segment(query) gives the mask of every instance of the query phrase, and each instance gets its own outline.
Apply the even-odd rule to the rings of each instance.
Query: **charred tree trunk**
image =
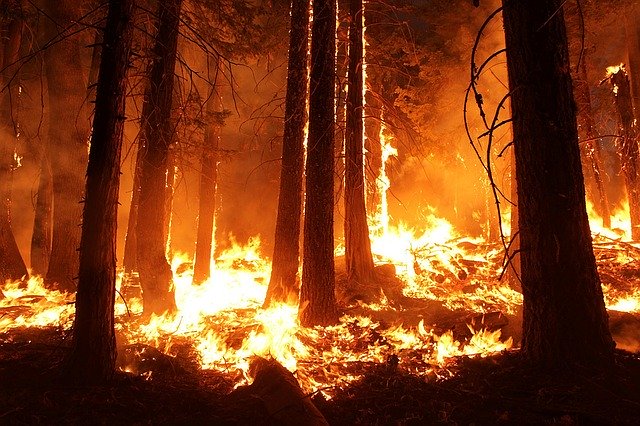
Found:
[[[140,195],[140,177],[141,157],[140,148],[138,148],[138,152],[136,157],[132,193],[127,226],[123,259],[123,266],[126,273],[138,272],[137,264],[137,238],[136,240],[138,211]]]
[[[132,41],[134,0],[111,0],[109,6],[96,98],[92,140],[87,171],[86,200],[84,206],[80,250],[80,264],[72,347],[68,360],[67,368],[72,380],[92,384],[104,383],[112,377],[115,371],[116,349],[114,325],[114,311],[116,268],[116,239],[118,196],[120,179],[120,163],[125,115],[126,74],[128,66],[130,47]]]
[[[587,187],[592,198],[603,221],[603,226],[608,228],[611,226],[610,209],[605,183],[606,175],[603,165],[602,158],[601,142],[598,137],[593,117],[592,104],[586,65],[587,53],[583,42],[584,26],[581,21],[577,3],[570,2],[564,7],[569,45],[570,60],[572,75],[573,89],[577,110],[578,135],[580,140],[585,176],[589,176]]]
[[[50,118],[47,153],[52,169],[54,202],[53,207],[53,227],[51,255],[45,280],[48,286],[71,292],[76,290],[75,278],[78,272],[79,261],[78,252],[82,211],[81,201],[85,187],[84,182],[88,155],[87,151],[90,132],[90,124],[89,119],[90,107],[87,97],[87,80],[81,58],[82,52],[80,48],[85,43],[73,26],[68,28],[59,27],[54,23],[73,23],[79,18],[81,4],[72,0],[45,0],[48,17],[53,21],[48,23],[47,40],[62,40],[53,44],[45,50],[45,72],[47,80]]]
[[[267,307],[273,302],[296,302],[298,298],[298,289],[297,276],[299,265],[299,250],[302,202],[303,190],[302,185],[304,161],[304,131],[306,120],[306,109],[308,69],[309,0],[292,1],[286,101],[280,184],[271,277],[263,306]]]
[[[374,212],[378,206],[379,202],[378,189],[377,183],[381,172],[382,164],[382,153],[380,135],[382,128],[382,103],[372,91],[367,90],[365,96],[366,103],[365,108],[365,167],[365,180],[367,187],[366,206],[368,211]]]
[[[348,94],[346,106],[345,169],[345,256],[348,281],[365,284],[375,280],[374,265],[371,248],[365,201],[364,165],[363,148],[364,142],[363,111],[363,0],[350,0],[350,8]]]
[[[619,116],[619,124],[621,132],[621,137],[617,142],[617,147],[621,162],[628,199],[632,234],[632,238],[636,241],[640,240],[640,188],[639,161],[638,132],[632,105],[631,91],[628,77],[624,68],[621,67],[611,74],[610,81],[614,88],[615,103]]]
[[[209,279],[211,272],[212,246],[216,204],[217,169],[221,119],[215,115],[220,109],[219,95],[214,83],[214,89],[206,103],[206,109],[208,122],[206,126],[202,151],[199,196],[198,225],[193,280],[194,284],[200,284]]]
[[[635,4],[633,7],[630,14],[626,16],[625,22],[627,47],[628,66],[631,82],[631,88],[633,100],[633,106],[635,107],[636,115],[640,114],[640,5]]]
[[[182,0],[168,0],[159,3],[159,29],[156,44],[153,50],[153,60],[150,71],[145,103],[143,108],[141,145],[139,154],[141,158],[140,177],[140,196],[137,221],[137,261],[143,295],[144,313],[148,315],[175,311],[175,303],[171,269],[165,254],[165,214],[168,158],[173,132],[171,121],[171,110],[178,36],[179,18]]]
[[[586,209],[565,28],[560,0],[529,0],[513,1],[503,0],[503,10],[514,133],[518,195],[523,297],[523,337],[522,350],[528,361],[548,367],[557,367],[582,363],[600,364],[611,362],[614,344],[608,329],[607,315],[593,253]]]
[[[17,62],[19,55],[24,24],[21,6],[19,3],[6,6],[12,8],[11,12],[14,16],[0,27],[0,35],[5,42],[0,46],[0,91],[0,200],[0,282],[7,280],[18,280],[27,275],[27,270],[17,245],[11,226],[11,180],[14,164],[14,155],[16,136],[17,135],[13,111],[17,97],[19,84],[17,78],[18,66]]]
[[[334,239],[333,234],[334,184],[334,157],[335,53],[336,6],[335,0],[314,0],[311,51],[310,96],[308,147],[306,169],[306,188],[303,253],[303,269],[300,299],[300,322],[304,326],[336,324],[338,318],[335,293]]]
[[[33,232],[31,242],[31,268],[33,274],[43,276],[46,274],[51,251],[52,237],[52,212],[53,192],[51,170],[49,162],[44,152],[41,155],[41,166],[35,211]]]

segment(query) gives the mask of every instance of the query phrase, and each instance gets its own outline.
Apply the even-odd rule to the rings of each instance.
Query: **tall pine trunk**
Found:
[[[0,33],[4,42],[0,47],[0,91],[0,198],[0,282],[7,280],[18,280],[27,275],[27,269],[18,248],[11,226],[11,182],[14,164],[14,153],[17,134],[15,125],[14,110],[17,100],[19,84],[17,74],[19,70],[17,62],[19,55],[24,25],[21,6],[15,3],[11,19],[1,24]],[[0,290],[0,298],[2,294]]]
[[[619,124],[621,136],[617,142],[617,147],[620,158],[628,199],[632,236],[635,241],[640,240],[640,172],[639,167],[640,155],[638,145],[638,130],[632,104],[632,98],[630,85],[625,69],[622,67],[610,75],[610,81],[614,88],[615,102],[619,117]]]
[[[214,80],[218,70],[214,73],[209,72],[209,78],[214,77],[213,90],[207,100],[205,108],[208,122],[206,126],[202,150],[200,179],[199,186],[199,203],[197,237],[194,268],[193,282],[197,284],[203,283],[211,276],[212,246],[216,204],[217,168],[221,119],[215,115],[221,112],[220,96],[217,92],[217,81]]]
[[[80,263],[72,346],[67,363],[68,373],[74,381],[92,384],[104,383],[112,377],[115,371],[116,349],[114,325],[114,313],[116,266],[116,237],[118,198],[120,178],[120,163],[125,113],[126,76],[132,39],[134,0],[110,0],[99,74],[93,126],[93,133],[86,179],[86,200],[84,206],[80,247]]]
[[[382,153],[380,135],[382,128],[382,103],[378,98],[371,90],[367,90],[365,96],[365,106],[364,110],[365,116],[364,123],[365,133],[365,158],[366,206],[368,211],[375,212],[380,202],[378,192],[378,179],[380,175],[382,166]]]
[[[306,168],[306,187],[303,254],[303,268],[300,298],[300,321],[303,326],[326,325],[337,323],[338,318],[335,294],[334,236],[333,228],[334,190],[334,165],[335,51],[336,9],[335,0],[314,0],[311,51],[311,59],[308,144]]]
[[[127,225],[127,229],[125,239],[125,244],[123,258],[123,267],[126,273],[137,272],[137,240],[136,236],[137,230],[137,222],[140,193],[140,169],[141,165],[140,144],[139,144],[137,153],[134,173],[132,193]]]
[[[171,269],[165,254],[165,212],[169,147],[172,141],[173,127],[171,120],[171,111],[180,14],[182,0],[168,0],[159,3],[159,27],[156,43],[152,53],[153,56],[145,102],[142,114],[142,134],[139,154],[141,159],[140,174],[140,195],[136,228],[137,236],[137,262],[143,294],[143,308],[146,315],[162,313],[166,311],[172,312],[176,308],[175,303]]]
[[[35,210],[34,223],[31,244],[31,265],[32,273],[36,275],[44,276],[47,271],[51,251],[52,237],[52,212],[53,192],[51,170],[49,161],[45,153],[41,151],[40,156],[41,165]]]
[[[636,4],[632,7],[630,12],[625,18],[625,23],[628,61],[628,69],[631,81],[631,89],[633,100],[633,106],[635,107],[636,115],[640,114],[640,5]]]
[[[576,120],[561,0],[503,0],[503,10],[512,111],[518,194],[523,297],[523,355],[532,362],[552,368],[580,363],[605,363],[611,360],[614,346],[608,327],[607,315],[593,253],[585,203],[584,184],[581,169]]]
[[[284,130],[279,195],[271,276],[264,304],[266,308],[273,302],[295,302],[298,298],[297,276],[299,265],[299,246],[303,189],[302,185],[304,161],[304,130],[306,122],[306,109],[308,70],[309,1],[301,0],[291,2],[291,20]]]
[[[363,149],[364,141],[363,114],[363,0],[350,0],[349,56],[348,91],[346,106],[345,169],[345,239],[347,276],[350,282],[359,283],[367,283],[375,279],[374,264],[371,249],[365,202],[364,164]]]
[[[75,276],[77,276],[79,263],[78,250],[80,237],[83,193],[85,188],[84,180],[87,164],[90,127],[89,115],[91,106],[87,94],[87,77],[83,66],[81,45],[86,44],[75,26],[67,28],[56,25],[56,23],[73,23],[81,16],[81,4],[72,0],[45,0],[48,17],[53,21],[47,23],[47,40],[60,40],[45,49],[45,72],[47,80],[50,120],[47,149],[47,156],[51,163],[53,183],[53,227],[51,255],[45,280],[48,286],[71,292],[76,290]]]

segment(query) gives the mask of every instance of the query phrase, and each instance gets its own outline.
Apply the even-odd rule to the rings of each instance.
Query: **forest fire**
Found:
[[[401,0],[191,0],[25,1],[9,1],[0,8],[0,424],[173,424],[270,425],[639,423],[640,389],[640,75],[640,6],[633,0],[563,2],[555,0],[421,2]]]

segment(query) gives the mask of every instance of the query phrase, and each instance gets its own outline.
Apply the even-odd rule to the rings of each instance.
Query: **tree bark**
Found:
[[[365,285],[375,279],[374,265],[371,248],[365,201],[364,166],[363,147],[364,143],[363,108],[363,0],[350,0],[349,59],[348,84],[348,92],[346,104],[345,173],[345,255],[348,281]]]
[[[338,318],[335,294],[334,238],[333,227],[334,192],[334,161],[335,53],[336,7],[335,0],[314,0],[311,51],[310,96],[308,145],[306,169],[306,189],[303,250],[303,269],[301,289],[299,318],[302,326],[327,325],[336,323]]]
[[[585,203],[584,184],[581,170],[576,120],[561,0],[503,0],[503,10],[512,111],[518,194],[523,297],[523,335],[522,352],[529,361],[548,367],[560,367],[584,363],[599,365],[611,362],[614,344],[608,329],[607,316],[593,252]]]
[[[633,110],[630,85],[625,69],[622,67],[610,75],[610,81],[614,88],[615,102],[619,117],[619,124],[621,136],[617,141],[617,147],[621,162],[628,199],[632,235],[632,239],[636,241],[640,240],[640,187],[639,164],[638,131]]]
[[[137,240],[136,236],[137,232],[137,223],[140,193],[140,174],[141,160],[140,145],[139,143],[136,159],[131,200],[128,219],[123,258],[123,266],[126,274],[127,273],[137,272]]]
[[[636,115],[640,114],[640,5],[635,4],[632,8],[629,13],[625,18],[626,39],[627,43],[628,68],[631,81],[631,88],[633,100],[633,106],[635,107]]]
[[[166,257],[165,234],[165,214],[168,158],[173,132],[173,126],[171,122],[171,110],[178,36],[179,18],[182,0],[168,0],[159,3],[159,28],[149,76],[149,83],[143,108],[141,145],[139,154],[141,158],[140,177],[140,196],[137,221],[137,261],[143,295],[143,310],[146,315],[173,312],[176,308],[175,303],[171,269]]]
[[[1,199],[0,224],[0,282],[7,280],[19,280],[28,275],[26,266],[18,248],[11,226],[11,181],[14,164],[14,155],[16,136],[17,135],[13,111],[18,94],[19,83],[17,81],[18,61],[24,25],[21,4],[17,3],[6,6],[12,8],[12,19],[10,19],[0,27],[0,35],[5,42],[0,48],[0,91],[0,195]]]
[[[221,124],[215,114],[220,112],[221,107],[215,81],[214,88],[206,103],[207,120],[202,151],[199,196],[198,225],[193,280],[194,284],[200,284],[209,279],[211,272],[212,246],[216,204],[217,169],[220,132]],[[213,77],[214,73],[209,73],[209,77]]]
[[[111,379],[115,371],[116,349],[114,325],[114,312],[116,265],[116,238],[118,197],[120,178],[120,163],[125,115],[126,79],[133,28],[134,0],[111,0],[106,24],[95,106],[92,141],[87,172],[86,190],[80,246],[80,263],[72,346],[67,362],[68,373],[74,381],[89,384],[101,384]]]
[[[365,96],[365,143],[365,181],[367,185],[366,207],[368,211],[375,212],[380,200],[379,200],[377,183],[381,172],[382,164],[382,153],[380,135],[382,128],[382,103],[372,91],[367,90]]]
[[[304,148],[308,73],[309,0],[291,2],[291,23],[289,47],[287,86],[280,183],[271,276],[263,307],[267,307],[274,302],[287,302],[296,303],[298,299],[298,289],[297,276],[299,265],[299,252],[303,189]]]
[[[81,4],[72,0],[44,0],[50,21],[47,26],[47,40],[62,39],[45,49],[45,73],[47,79],[50,121],[47,149],[47,155],[51,162],[54,194],[52,248],[45,282],[50,287],[70,292],[75,291],[79,262],[78,252],[82,211],[81,201],[83,196],[85,175],[88,155],[87,151],[90,132],[90,105],[87,98],[87,77],[83,67],[81,46],[85,43],[80,34],[72,34],[78,28],[74,26],[67,28],[57,26],[56,23],[73,23],[80,17]]]
[[[51,169],[48,159],[43,151],[41,154],[41,164],[35,212],[33,232],[31,242],[31,265],[32,273],[43,277],[47,272],[49,260],[51,252],[52,236],[52,211],[53,193]]]

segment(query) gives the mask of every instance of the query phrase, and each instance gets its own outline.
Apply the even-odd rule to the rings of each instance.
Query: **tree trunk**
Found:
[[[215,81],[214,88],[206,103],[207,120],[202,151],[199,196],[198,224],[193,283],[200,284],[209,279],[211,272],[212,246],[215,215],[218,153],[221,121],[215,115],[220,112],[221,107]],[[214,76],[210,72],[209,77]]]
[[[367,188],[366,205],[368,211],[375,212],[379,204],[378,187],[377,183],[381,172],[382,164],[382,153],[380,135],[382,128],[382,103],[372,91],[367,90],[365,97],[366,102],[365,107],[365,172]]]
[[[6,6],[16,8],[12,12],[13,18],[4,23],[0,29],[0,35],[5,42],[0,47],[0,91],[0,200],[0,282],[7,280],[19,280],[28,275],[25,263],[20,253],[11,228],[11,181],[14,164],[15,143],[17,135],[13,111],[18,94],[19,84],[16,77],[18,70],[17,62],[19,55],[24,25],[20,3]]]
[[[78,272],[79,259],[77,250],[79,246],[84,180],[87,164],[87,151],[90,132],[90,105],[87,99],[87,78],[85,74],[81,57],[83,53],[80,48],[85,42],[79,34],[75,34],[77,27],[63,28],[54,23],[71,23],[76,21],[81,13],[81,4],[72,0],[45,0],[48,17],[54,22],[47,22],[47,40],[62,39],[45,50],[45,72],[47,80],[50,118],[47,153],[52,169],[54,202],[53,207],[53,227],[51,255],[45,282],[50,287],[72,292],[76,289],[75,278]]]
[[[108,381],[115,372],[116,348],[114,325],[114,311],[116,268],[116,237],[118,198],[120,178],[120,163],[125,115],[126,79],[133,28],[134,0],[129,0],[110,0],[99,74],[92,137],[87,174],[86,190],[80,246],[80,263],[72,346],[67,365],[68,372],[75,381],[91,384],[99,384]]]
[[[621,67],[611,74],[610,81],[614,88],[615,102],[619,117],[619,124],[621,136],[617,141],[618,154],[619,154],[627,192],[630,215],[631,228],[632,232],[632,239],[636,241],[640,240],[640,188],[638,134],[632,103],[630,84],[625,69]]]
[[[140,194],[140,175],[141,159],[140,144],[139,142],[135,166],[132,193],[127,226],[123,259],[123,265],[125,273],[138,272],[137,264],[137,241],[136,237],[137,231],[137,223]]]
[[[297,279],[299,264],[299,249],[303,188],[304,146],[308,73],[309,0],[292,1],[287,86],[281,172],[272,267],[269,285],[263,307],[267,307],[273,302],[297,302],[299,293]]]
[[[175,311],[175,303],[171,269],[165,254],[165,214],[168,158],[173,132],[173,126],[171,122],[171,112],[180,12],[182,0],[168,0],[159,3],[159,28],[149,76],[149,82],[142,114],[142,133],[140,151],[141,160],[140,175],[140,196],[137,221],[137,261],[143,295],[143,307],[145,315],[160,314],[166,311]]]
[[[631,12],[625,18],[626,39],[627,43],[628,68],[631,81],[631,88],[633,100],[633,105],[636,111],[636,115],[640,114],[640,5],[635,4],[632,8]]]
[[[598,212],[602,218],[604,227],[610,228],[611,224],[610,215],[610,207],[605,185],[606,174],[603,167],[602,158],[601,142],[598,137],[593,117],[590,91],[587,70],[587,52],[583,44],[583,37],[584,27],[580,19],[580,12],[576,3],[570,2],[564,6],[565,18],[569,43],[570,62],[572,75],[573,89],[577,110],[578,133],[581,147],[585,176],[590,176],[587,180],[588,195],[592,197]]]
[[[43,151],[41,154],[41,167],[36,202],[33,232],[31,242],[31,265],[32,273],[43,277],[47,271],[51,251],[52,235],[52,211],[53,193],[51,169],[48,159]]]
[[[303,326],[326,325],[336,323],[338,319],[335,295],[334,235],[333,229],[334,189],[334,135],[335,119],[334,114],[335,96],[335,53],[336,7],[335,0],[314,0],[312,32],[308,145],[306,169],[306,188],[303,253],[303,269],[300,299],[300,321]]]
[[[371,248],[365,201],[364,169],[363,144],[364,146],[363,110],[363,0],[350,0],[350,11],[348,93],[346,106],[345,169],[345,255],[348,281],[355,283],[366,284],[375,279],[374,265]]]
[[[523,353],[529,361],[549,367],[558,367],[580,363],[598,364],[611,362],[614,344],[608,329],[607,316],[593,253],[585,201],[565,28],[560,0],[529,0],[513,1],[503,0],[503,10],[514,133],[518,195],[523,297]]]

